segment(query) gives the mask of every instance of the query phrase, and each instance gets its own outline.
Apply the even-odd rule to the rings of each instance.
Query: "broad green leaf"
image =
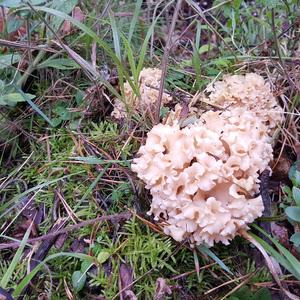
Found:
[[[289,201],[292,201],[292,192],[289,186],[286,185],[282,187],[282,190],[286,195]]]
[[[294,187],[292,188],[293,198],[299,208],[300,206],[300,188],[298,188],[294,186]]]
[[[53,113],[54,112],[58,115],[60,119],[65,120],[70,120],[71,118],[72,113],[68,110],[66,106],[62,104],[58,105],[53,109]]]
[[[203,45],[199,48],[198,53],[200,55],[205,53],[213,49],[214,47],[214,46],[210,44],[207,44]]]
[[[72,276],[72,284],[77,293],[78,292],[84,287],[84,286],[87,277],[85,273],[81,273],[81,271],[75,271]]]
[[[255,293],[251,299],[252,300],[272,300],[272,296],[270,292],[267,288],[262,288],[260,289]]]
[[[75,69],[79,69],[80,67],[74,60],[66,58],[61,58],[59,59],[50,59],[43,62],[38,65],[37,68],[53,68],[61,70],[68,70]]]
[[[6,54],[4,55],[0,55],[0,70],[3,69],[4,69],[16,63],[20,60],[21,56],[18,54]]]
[[[52,122],[51,121],[39,107],[32,101],[31,102],[31,98],[25,94],[15,83],[14,85],[15,89],[21,94],[24,99],[36,112],[38,114],[46,121],[52,126]]]
[[[300,245],[300,232],[296,232],[298,233],[295,233],[291,236],[290,241],[293,242],[296,247],[299,247]]]
[[[81,266],[81,270],[80,268],[81,273],[85,273],[90,269],[93,264],[90,260],[83,260]]]
[[[57,127],[60,123],[61,125],[62,119],[60,118],[53,118],[51,119],[52,123],[52,126],[55,127]]]
[[[300,161],[296,161],[291,167],[288,174],[289,178],[292,182],[294,186],[300,186]]]
[[[251,291],[247,285],[243,286],[235,292],[233,294],[228,300],[251,300],[251,299],[253,295]]]
[[[77,4],[78,2],[78,0],[53,0],[50,7],[54,9],[69,15]],[[50,25],[52,29],[56,32],[60,27],[64,20],[63,20],[59,17],[54,16],[50,22]],[[49,32],[50,36],[52,35],[52,32]]]
[[[16,31],[24,24],[24,20],[16,18],[10,18],[7,22],[7,30],[8,34],[12,33]]]
[[[23,96],[22,94],[18,93],[11,93],[9,94],[8,94],[0,96],[0,105],[10,105],[10,106],[14,105],[19,102],[24,102],[26,101]],[[35,97],[34,95],[26,93],[25,95],[30,99],[34,99]]]
[[[111,254],[107,251],[101,251],[97,256],[97,261],[101,264],[102,264],[107,261]]]
[[[292,206],[291,207],[287,207],[285,210],[286,215],[291,219],[292,219],[293,221],[300,222],[300,207]]]

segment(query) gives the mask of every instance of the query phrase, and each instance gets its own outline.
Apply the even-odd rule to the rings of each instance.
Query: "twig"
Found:
[[[13,48],[29,49],[34,50],[42,50],[53,53],[57,53],[57,50],[53,49],[46,45],[40,45],[36,46],[18,42],[6,40],[4,39],[0,39],[0,46],[4,47]]]
[[[159,124],[160,115],[160,111],[162,99],[164,88],[165,81],[167,70],[167,65],[170,49],[171,51],[172,45],[172,39],[173,33],[175,29],[175,25],[177,20],[180,8],[181,8],[182,0],[178,0],[176,6],[173,16],[171,24],[168,35],[168,37],[166,45],[164,49],[164,54],[162,60],[162,72],[160,84],[159,93],[157,101],[157,107],[156,118],[155,122]]]
[[[131,217],[131,213],[129,212],[125,212],[123,213],[111,215],[103,216],[93,219],[84,221],[80,223],[61,229],[54,232],[51,232],[42,236],[30,239],[28,239],[27,243],[32,243],[48,239],[51,237],[55,236],[79,229],[80,228],[88,226],[93,224],[97,222],[110,221],[118,222],[123,220],[127,220]],[[20,246],[21,241],[16,241],[18,242],[4,243],[0,244],[0,250],[5,249],[12,248],[16,248]]]
[[[37,66],[46,54],[46,52],[45,50],[41,50],[36,57],[32,63],[32,64],[29,65],[27,69],[24,73],[22,77],[18,80],[17,85],[21,87],[25,84],[27,80]]]

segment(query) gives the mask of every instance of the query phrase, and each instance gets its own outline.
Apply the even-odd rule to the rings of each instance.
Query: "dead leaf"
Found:
[[[128,290],[124,292],[124,299],[129,300],[137,300],[137,298],[135,294],[130,290]]]
[[[289,158],[287,154],[284,152],[274,167],[272,173],[272,179],[270,180],[274,181],[274,180],[278,182],[282,181],[283,182],[288,180],[288,173],[290,168],[292,164],[292,162]]]
[[[300,143],[298,143],[294,146],[297,157],[297,160],[300,160]]]
[[[130,288],[133,281],[133,273],[132,268],[127,264],[123,263],[120,265],[119,272],[119,290],[123,292],[120,293],[120,299],[123,300],[127,299],[132,300],[136,300],[137,298],[136,296]],[[127,288],[128,286],[128,290]]]
[[[57,240],[56,240],[54,245],[56,249],[61,249],[68,238],[68,234],[62,234],[58,236]]]
[[[0,300],[13,300],[13,299],[10,293],[0,287]]]
[[[76,6],[73,11],[72,13],[72,17],[76,20],[80,22],[83,22],[85,18],[85,15],[79,6]]]
[[[163,278],[158,278],[156,281],[156,288],[154,298],[154,300],[164,300],[166,295],[171,295],[172,293],[171,289],[167,284],[165,279]]]
[[[272,222],[271,225],[271,229],[272,233],[279,241],[282,244],[287,248],[291,247],[290,246],[289,240],[289,236],[288,231],[286,227],[277,225],[276,223]]]
[[[49,300],[49,298],[47,294],[45,293],[41,293],[40,296],[39,294],[37,299],[40,300]]]
[[[77,6],[73,9],[72,13],[72,17],[76,20],[80,22],[83,22],[85,18],[85,16],[80,7],[78,6]],[[63,35],[67,35],[71,33],[72,27],[72,25],[70,21],[64,21],[61,28],[61,32]]]

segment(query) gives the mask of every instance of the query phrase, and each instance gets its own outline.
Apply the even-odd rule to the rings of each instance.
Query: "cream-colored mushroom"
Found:
[[[255,73],[249,73],[245,75],[228,75],[223,77],[223,80],[215,82],[215,83],[207,88],[207,91],[210,92],[209,98],[209,102],[220,106],[226,109],[231,109],[237,107],[253,111],[263,122],[267,123],[268,127],[272,129],[282,122],[283,118],[282,115],[283,111],[281,107],[277,104],[276,100],[271,91],[269,83],[265,82],[263,77]]]
[[[148,214],[153,214],[155,219],[161,223],[165,233],[171,236],[178,242],[188,238],[192,244],[199,244],[204,243],[211,246],[218,241],[226,244],[243,230],[248,229],[247,225],[263,214],[264,207],[259,192],[259,173],[268,167],[269,162],[273,159],[270,131],[281,119],[281,109],[277,106],[269,88],[260,77],[253,74],[243,76],[236,76],[226,77],[223,82],[216,82],[210,100],[222,104],[232,104],[229,108],[222,111],[210,111],[203,113],[197,122],[184,128],[180,128],[174,117],[177,113],[172,114],[169,124],[157,124],[148,134],[145,145],[141,147],[132,165],[132,170],[144,181],[152,196],[151,208]],[[260,100],[259,106],[261,111],[253,104]],[[277,114],[267,110],[272,107]],[[241,84],[245,88],[242,92]]]
[[[241,229],[246,229],[248,224],[262,214],[263,206],[261,198],[254,195],[258,190],[258,172],[265,169],[272,158],[272,150],[267,132],[267,128],[257,117],[255,113],[235,109],[231,111],[205,113],[198,123],[182,129],[176,124],[171,126],[158,124],[149,132],[145,145],[140,148],[139,157],[134,159],[132,168],[145,183],[153,196],[150,213],[154,215],[155,219],[164,221],[164,231],[176,240],[181,240],[188,238],[195,243],[205,243],[211,246],[216,242],[228,243]],[[212,120],[216,120],[218,124],[223,124],[220,128],[213,126]]]
[[[117,98],[114,102],[114,109],[111,115],[117,119],[121,119],[127,117],[127,108],[133,112],[138,112],[143,113],[144,111],[148,111],[153,108],[153,106],[156,102],[158,97],[160,84],[161,74],[161,70],[156,68],[145,68],[140,72],[139,79],[139,87],[140,97],[137,96],[128,82],[125,82],[124,86],[125,102],[123,102]],[[163,93],[162,99],[162,103],[165,104],[169,102],[172,98],[172,97],[166,93]]]

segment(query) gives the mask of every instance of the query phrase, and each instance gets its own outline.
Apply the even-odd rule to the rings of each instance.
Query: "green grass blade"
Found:
[[[143,43],[140,53],[137,69],[137,74],[139,75],[143,67],[146,53],[147,48],[149,40],[150,39],[153,32],[156,24],[159,18],[164,12],[174,1],[175,0],[171,0],[173,1],[168,2],[160,12],[153,22],[152,23],[148,30]]]
[[[122,62],[121,51],[121,47],[119,30],[117,26],[115,18],[112,12],[113,11],[109,11],[109,15],[110,23],[112,29],[113,37],[113,42],[116,55],[120,62],[121,60]],[[124,74],[124,69],[125,71],[124,64],[122,67],[117,65],[119,81],[119,85],[121,90],[122,98],[126,97],[125,96],[124,91],[124,82],[123,78]],[[131,82],[131,79],[127,79],[130,80]]]
[[[17,265],[20,261],[22,254],[28,239],[32,227],[32,223],[31,223],[26,232],[19,247],[12,260],[0,283],[0,286],[4,289],[6,288]]]
[[[300,279],[300,272],[295,268],[294,267],[288,259],[287,259],[281,254],[277,251],[265,241],[259,237],[252,233],[248,233],[258,242],[259,242],[268,253],[271,256],[281,265],[286,269],[298,279]]]
[[[38,185],[31,188],[18,195],[14,196],[11,200],[6,202],[5,204],[1,206],[0,211],[0,212],[5,211],[1,216],[0,214],[0,219],[1,219],[6,215],[11,212],[14,208],[14,206],[13,206],[8,209],[6,208],[8,207],[13,203],[17,201],[23,197],[37,190],[41,189],[50,185],[58,182],[67,178],[69,178],[73,176],[81,174],[85,172],[85,170],[84,170],[71,174],[66,175],[60,178],[55,179]]]
[[[121,52],[120,37],[119,32],[114,15],[113,15],[112,11],[109,11],[109,16],[111,28],[112,28],[113,38],[114,47],[116,55],[121,62]]]
[[[124,160],[106,160],[100,159],[96,157],[92,156],[88,156],[90,157],[70,157],[70,159],[83,162],[87,164],[95,164],[104,165],[108,164],[115,163],[121,164],[124,163]]]
[[[125,35],[122,34],[121,37],[125,46],[127,56],[129,64],[131,71],[131,75],[132,73],[134,79],[134,83],[137,87],[138,83],[138,75],[136,66],[132,49],[129,42],[126,38]],[[138,91],[138,86],[137,89]]]
[[[105,173],[110,165],[109,163],[98,175],[91,184],[82,197],[78,202],[74,208],[73,210],[76,211],[77,209],[87,197],[92,191],[95,187],[99,181]]]
[[[39,264],[27,275],[23,278],[16,288],[12,294],[13,298],[18,298],[21,294],[24,288],[29,284],[32,279],[41,269],[47,262],[58,257],[66,256],[69,257],[78,258],[83,260],[87,260],[93,263],[94,261],[92,257],[88,255],[80,253],[66,253],[62,252],[60,253],[54,254],[47,257],[44,261]]]
[[[119,69],[121,69],[127,81],[128,81],[135,93],[138,93],[128,73],[124,67],[122,63],[118,58],[117,56],[107,43],[102,40],[95,32],[82,23],[70,16],[64,13],[54,9],[48,7],[42,6],[33,6],[33,8],[37,11],[41,11],[61,18],[65,20],[70,21],[73,25],[77,27],[99,44],[105,51],[110,57]],[[19,11],[26,10],[30,10],[30,8],[26,7],[18,9]]]
[[[143,0],[137,0],[136,2],[134,14],[130,24],[129,32],[128,37],[128,43],[130,44],[134,31],[138,18],[139,14],[140,14],[141,6],[143,2]]]
[[[200,250],[200,252],[207,255],[212,259],[224,270],[230,274],[233,274],[230,270],[224,263],[221,259],[218,258],[214,252],[213,252],[208,248],[205,246],[201,245],[196,247]]]
[[[199,54],[197,49],[195,45],[193,45],[193,55],[192,59],[193,65],[195,72],[196,75],[195,80],[195,89],[198,90],[201,88],[201,63]]]
[[[274,243],[277,248],[287,260],[294,269],[297,270],[297,271],[299,275],[298,279],[300,279],[300,263],[298,259],[284,247],[275,239],[266,233],[265,231],[255,224],[251,225],[267,237]]]
[[[29,96],[22,91],[15,83],[14,86],[22,96],[24,99],[34,110],[38,114],[47,122],[52,126],[53,126],[52,122],[38,106],[31,100]]]

